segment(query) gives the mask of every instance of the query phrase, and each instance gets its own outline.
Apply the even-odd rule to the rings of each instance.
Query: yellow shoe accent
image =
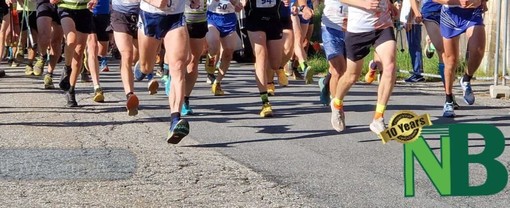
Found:
[[[275,96],[275,85],[273,84],[267,84],[267,92],[269,96]]]
[[[371,70],[371,69],[366,73],[365,78],[365,82],[369,84],[370,84],[375,80],[376,70]]]
[[[27,65],[25,68],[25,75],[30,76],[28,75],[32,75],[34,73],[33,68],[32,66]]]
[[[221,88],[221,84],[219,83],[213,83],[212,87],[211,88],[212,93],[216,96],[222,96],[224,95],[224,91]]]
[[[263,105],[261,110],[260,112],[260,116],[263,117],[272,117],[273,115],[272,108],[270,103],[267,103]]]
[[[95,94],[93,98],[93,101],[96,102],[104,102],[105,97],[104,96],[103,90],[100,88],[99,88],[95,90]]]
[[[275,70],[278,77],[278,82],[280,86],[288,86],[289,83],[288,80],[287,76],[284,70],[285,69],[277,69],[279,70]]]
[[[214,57],[210,57],[209,55],[206,55],[206,58],[205,69],[208,74],[214,74],[216,69],[216,62]]]

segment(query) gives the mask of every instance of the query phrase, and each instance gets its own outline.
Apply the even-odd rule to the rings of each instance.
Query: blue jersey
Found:
[[[138,14],[140,9],[140,0],[112,0],[112,9],[118,12],[124,13],[127,14]]]
[[[93,13],[97,15],[100,14],[109,14],[110,12],[110,1],[108,0],[98,0],[97,5],[94,7],[93,12]]]

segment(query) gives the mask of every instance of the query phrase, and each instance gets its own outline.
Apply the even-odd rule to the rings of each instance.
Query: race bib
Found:
[[[271,8],[275,6],[276,6],[276,0],[256,0],[256,7],[259,8]]]

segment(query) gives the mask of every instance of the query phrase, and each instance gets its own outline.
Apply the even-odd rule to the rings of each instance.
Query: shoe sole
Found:
[[[46,85],[45,83],[44,88],[47,89],[55,89],[55,86],[53,85]]]
[[[188,122],[184,120],[180,120],[176,125],[175,129],[178,130],[183,130],[181,131],[177,131],[169,132],[167,138],[167,142],[171,144],[178,144],[183,138],[189,134],[189,124]]]
[[[152,95],[156,94],[159,87],[159,83],[155,80],[150,82],[148,88],[150,96],[151,95]]]
[[[98,94],[94,96],[93,100],[94,102],[98,102],[100,103],[104,102],[105,97],[104,96],[103,94]]]
[[[138,114],[139,100],[136,95],[132,95],[127,99],[126,104],[126,106],[128,114],[128,116],[136,116]]]
[[[455,116],[455,114],[449,115],[447,115],[443,114],[442,117],[449,118],[454,118]]]
[[[313,70],[311,69],[309,69],[305,71],[305,84],[312,84],[313,82]]]

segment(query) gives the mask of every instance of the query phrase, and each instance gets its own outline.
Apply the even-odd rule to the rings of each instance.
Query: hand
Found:
[[[483,12],[487,12],[488,11],[487,2],[486,1],[482,1],[482,6]]]
[[[416,23],[420,23],[423,22],[423,18],[421,12],[419,12],[415,14],[415,21]]]
[[[59,0],[50,0],[50,3],[53,4],[57,4],[61,1]]]
[[[87,3],[87,7],[89,10],[93,10],[97,4],[97,1],[99,0],[91,0]]]
[[[240,12],[243,8],[243,7],[242,3],[238,0],[230,0],[231,4],[234,6],[235,10],[235,12]],[[199,1],[197,0],[195,0],[195,1]],[[194,1],[192,0],[190,0],[192,1]]]
[[[305,6],[302,11],[302,15],[303,19],[308,20],[313,16],[314,12],[312,9],[307,6]]]
[[[290,0],[282,0],[282,2],[283,2],[285,7],[288,7],[290,2]]]
[[[377,11],[379,8],[379,6],[380,0],[367,0],[369,1],[365,1],[365,6],[363,7],[367,10],[373,11]]]
[[[291,9],[291,14],[294,16],[298,15],[299,12],[297,7],[296,6],[292,6]]]
[[[193,9],[198,9],[200,6],[199,0],[190,0],[190,8]]]
[[[461,8],[478,8],[481,4],[481,0],[459,0],[459,1]]]

